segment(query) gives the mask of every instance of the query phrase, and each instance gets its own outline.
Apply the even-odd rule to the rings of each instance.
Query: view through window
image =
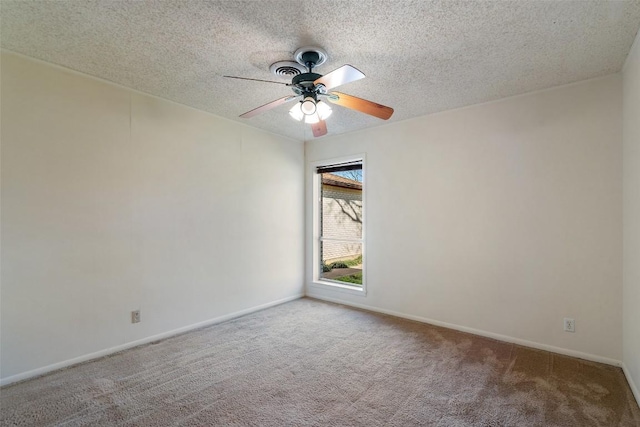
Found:
[[[319,167],[318,172],[321,184],[319,212],[320,224],[320,279],[326,281],[333,281],[361,288],[363,283],[363,220],[363,205],[362,201],[363,185],[362,161],[343,164]]]

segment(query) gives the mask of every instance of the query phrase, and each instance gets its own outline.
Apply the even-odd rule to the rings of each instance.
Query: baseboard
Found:
[[[312,298],[332,302],[366,310],[380,313],[416,321],[424,323],[456,330],[523,346],[582,359],[590,361],[602,363],[618,367],[622,367],[622,362],[618,360],[582,352],[544,344],[490,332],[449,323],[427,318],[393,311],[367,305],[349,302],[317,294],[313,292],[307,292],[306,296]]]
[[[630,387],[638,405],[639,407],[640,405],[640,391],[634,381],[631,375],[631,374],[626,366],[623,361],[622,365],[622,369],[624,373],[628,383]]]
[[[49,373],[53,371],[65,368],[135,347],[201,328],[230,320],[265,309],[301,298],[305,295],[301,293],[296,295],[267,303],[193,324],[166,332],[158,334],[120,345],[95,352],[60,362],[4,378],[0,378],[0,386],[3,386],[22,381]]]

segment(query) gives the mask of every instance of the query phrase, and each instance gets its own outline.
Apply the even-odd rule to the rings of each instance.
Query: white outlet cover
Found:
[[[575,332],[575,320],[571,318],[564,318],[564,330],[568,332]]]

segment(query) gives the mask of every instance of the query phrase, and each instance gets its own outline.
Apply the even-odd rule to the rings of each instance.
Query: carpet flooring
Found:
[[[0,421],[3,426],[93,425],[134,426],[416,426],[640,426],[640,411],[620,369],[397,318],[304,298],[227,322],[163,340],[0,389]]]

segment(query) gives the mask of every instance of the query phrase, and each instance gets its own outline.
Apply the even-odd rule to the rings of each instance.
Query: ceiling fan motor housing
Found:
[[[313,82],[323,76],[321,75],[316,73],[310,72],[312,73],[305,73],[295,76],[292,80],[292,84],[297,85],[301,85],[305,87],[310,86],[308,87],[313,87]]]
[[[316,87],[313,82],[323,76],[316,73],[309,72],[311,73],[305,73],[295,76],[292,80],[292,84],[291,88],[297,95],[311,96],[316,100]]]

